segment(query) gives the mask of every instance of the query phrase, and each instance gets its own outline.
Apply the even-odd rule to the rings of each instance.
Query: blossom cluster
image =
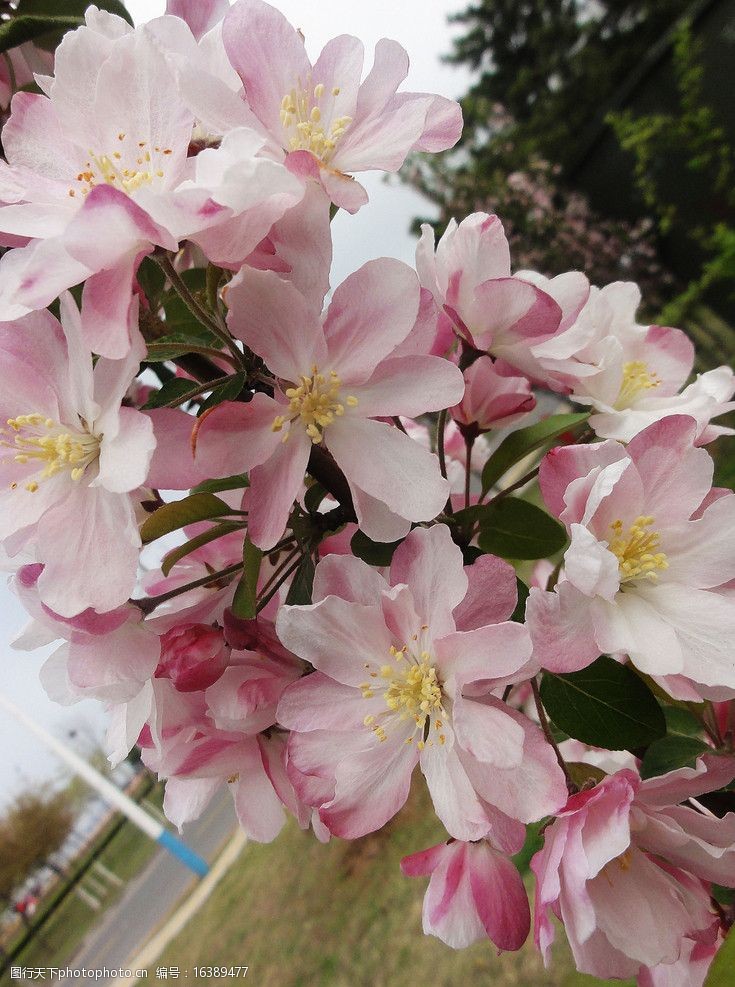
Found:
[[[362,43],[340,35],[311,63],[301,34],[263,0],[170,0],[167,14],[138,28],[96,6],[58,45],[51,74],[12,98],[0,169],[0,346],[2,425],[0,544],[12,587],[33,619],[14,644],[25,650],[60,642],[41,672],[45,688],[61,704],[93,696],[109,709],[109,756],[118,761],[137,743],[147,765],[166,781],[165,812],[177,826],[198,816],[221,786],[229,786],[242,829],[255,841],[273,841],[290,816],[320,840],[357,838],[380,829],[402,809],[420,770],[444,840],[403,860],[405,874],[429,877],[423,928],[456,949],[486,937],[502,950],[520,949],[532,925],[526,886],[512,857],[535,844],[535,941],[548,961],[555,917],[563,923],[578,969],[602,977],[637,977],[641,987],[700,984],[734,917],[716,889],[735,886],[735,817],[727,787],[735,777],[735,496],[714,486],[708,443],[731,430],[712,421],[733,408],[734,372],[723,366],[691,379],[694,348],[682,330],[635,322],[640,293],[632,282],[593,287],[583,273],[514,272],[501,220],[481,212],[449,225],[439,241],[424,227],[413,267],[392,258],[375,258],[333,288],[331,218],[337,208],[356,213],[369,198],[355,173],[398,170],[410,152],[450,149],[461,135],[461,108],[444,97],[402,91],[409,58],[398,43],[383,39],[364,79]]]

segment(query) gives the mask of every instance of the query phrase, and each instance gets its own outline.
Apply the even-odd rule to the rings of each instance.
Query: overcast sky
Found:
[[[466,8],[464,0],[374,0],[370,3],[353,0],[273,0],[275,5],[305,34],[308,51],[313,60],[327,40],[342,33],[357,35],[366,46],[366,68],[372,63],[372,48],[382,36],[398,40],[409,52],[412,67],[403,89],[432,92],[455,98],[467,89],[469,78],[465,71],[441,64],[438,57],[450,49],[450,32],[446,14]],[[341,212],[333,223],[334,246],[333,287],[368,259],[391,255],[412,264],[415,244],[408,231],[412,217],[430,213],[427,203],[405,186],[383,184],[380,174],[359,177],[370,193],[370,203],[353,217]],[[77,745],[89,744],[90,735],[102,737],[106,717],[101,706],[90,699],[66,710],[48,701],[37,679],[45,654],[12,651],[6,644],[27,620],[15,597],[0,582],[0,657],[3,667],[0,687],[6,695],[59,736],[77,729]],[[41,745],[13,723],[0,718],[0,804],[21,787],[60,775],[60,767]],[[165,0],[128,0],[127,5],[137,24],[163,13]]]

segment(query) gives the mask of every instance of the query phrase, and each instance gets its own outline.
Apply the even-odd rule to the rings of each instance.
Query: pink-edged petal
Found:
[[[261,121],[274,133],[281,133],[280,111],[283,99],[301,80],[304,84],[312,72],[302,37],[279,11],[260,0],[239,0],[228,12],[223,23],[223,41],[228,57],[244,84],[249,104]]]
[[[698,430],[695,420],[687,416],[673,415],[653,424],[634,437],[626,449],[637,468],[644,486],[646,513],[654,516],[658,525],[688,519],[700,505],[712,485],[713,461],[705,450],[692,447]]]
[[[507,359],[512,364],[511,348],[519,343],[527,346],[534,340],[553,334],[558,327],[561,317],[561,310],[552,298],[528,283],[512,278],[497,278],[479,285],[475,290],[473,320],[469,327],[477,345]]]
[[[558,517],[568,508],[565,495],[570,483],[575,479],[586,476],[595,468],[604,468],[626,458],[625,448],[619,443],[612,441],[587,445],[560,446],[551,449],[542,461],[539,474],[539,480],[544,502],[551,512]],[[578,512],[568,521],[581,521],[582,513]]]
[[[197,469],[210,477],[228,476],[238,472],[244,472],[262,464],[279,451],[283,433],[274,432],[272,426],[275,419],[282,411],[282,406],[265,394],[256,393],[250,402],[223,402],[199,419],[190,419],[189,434],[189,451],[195,450],[195,464]],[[176,427],[180,442],[184,439],[185,423],[180,419]],[[196,441],[195,446],[191,435],[196,425]],[[292,443],[295,436],[290,436],[288,442]]]
[[[418,280],[414,271],[401,261],[388,258],[382,258],[367,263],[343,282],[335,291],[324,322],[324,333],[328,348],[330,369],[335,369],[345,381],[359,383],[366,381],[380,363],[408,334],[415,323],[419,308],[420,294]]]
[[[188,489],[208,478],[208,474],[194,458],[192,447],[192,432],[197,422],[196,418],[179,409],[160,408],[145,412],[151,421],[156,442],[148,473],[147,485],[158,490],[167,490]]]
[[[465,567],[465,573],[468,579],[468,591],[464,598],[454,609],[453,616],[458,631],[469,631],[486,625],[499,623],[509,620],[517,604],[517,586],[515,572],[510,564],[492,555],[480,556],[472,565]]]
[[[411,521],[432,520],[441,512],[448,495],[448,485],[439,472],[437,458],[397,429],[379,422],[347,416],[330,425],[326,436],[327,446],[348,480],[384,504],[393,512]]]
[[[132,294],[132,286],[139,258],[133,255],[128,255],[112,268],[93,274],[85,283],[82,296],[82,322],[84,337],[89,349],[108,358],[117,360],[125,356],[130,347],[130,334],[131,316],[137,316],[137,305]]]
[[[238,779],[234,786],[234,803],[239,822],[248,836],[255,841],[266,843],[271,842],[277,837],[286,821],[285,810],[272,785],[265,769],[258,739],[254,737],[241,745],[242,750],[241,758],[238,762]]]
[[[565,575],[571,585],[588,597],[600,596],[612,602],[620,587],[619,559],[599,541],[589,529],[579,524],[571,524],[571,543],[564,556]]]
[[[464,685],[479,682],[488,682],[512,678],[519,670],[524,670],[531,656],[531,639],[526,626],[513,622],[506,622],[499,624],[491,624],[467,631],[451,633],[435,641],[435,656],[444,676],[451,676],[456,683],[458,691]]]
[[[280,443],[271,457],[250,472],[250,505],[248,527],[249,535],[253,543],[265,551],[272,547],[284,532],[292,506],[302,486],[312,445],[303,431],[294,428],[286,443]]]
[[[411,778],[418,754],[414,746],[405,743],[405,737],[399,730],[389,734],[384,744],[376,740],[373,746],[341,760],[335,769],[335,798],[318,812],[320,817],[332,834],[345,839],[355,839],[379,829],[403,807],[408,796]]]
[[[448,361],[432,356],[415,355],[386,359],[378,366],[367,382],[351,387],[351,393],[357,398],[360,415],[367,417],[404,416],[414,418],[427,412],[441,410],[457,403],[464,392],[464,379],[458,368]]]
[[[131,491],[144,484],[148,475],[148,468],[156,442],[153,432],[153,424],[147,416],[132,408],[121,407],[119,411],[119,429],[116,435],[102,441],[100,449],[98,477],[92,482],[114,493],[123,493]]]
[[[307,606],[281,608],[276,623],[279,638],[290,651],[309,661],[320,671],[344,685],[355,687],[370,680],[370,671],[378,671],[389,659],[392,640],[379,607],[350,603],[337,597],[328,597],[318,603]]]
[[[409,57],[404,48],[396,41],[382,37],[375,45],[373,66],[360,86],[357,103],[357,112],[360,117],[366,117],[381,110],[407,76],[409,68]]]
[[[452,713],[452,722],[457,744],[475,759],[503,769],[518,767],[523,759],[525,735],[523,727],[506,714],[502,706],[457,696],[454,701]]]
[[[472,847],[469,856],[469,870],[472,895],[478,915],[489,938],[501,950],[517,950],[524,944],[530,929],[530,912],[528,898],[519,871],[509,859],[490,847],[486,841]]]
[[[364,699],[360,690],[340,683],[318,671],[303,678],[286,689],[279,702],[276,721],[286,728],[300,732],[318,730],[364,730],[364,717],[386,708],[381,696],[372,700]]]
[[[297,383],[301,374],[310,374],[312,365],[325,366],[326,350],[319,322],[319,312],[293,285],[273,272],[243,268],[227,288],[228,325],[233,334],[264,359],[267,365],[278,377]]]
[[[424,900],[422,915],[424,933],[434,935],[454,949],[464,948],[484,938],[484,929],[476,909],[470,882],[470,858],[473,848],[468,842],[456,841],[443,847],[444,852],[432,876]]]
[[[180,830],[184,824],[200,817],[221,785],[221,778],[191,778],[171,777],[166,780],[163,810],[166,818]]]
[[[581,593],[568,583],[560,583],[552,593],[535,588],[531,589],[526,608],[526,619],[533,643],[533,654],[542,666],[550,671],[567,672],[579,670],[592,663],[602,652],[595,639],[594,626],[588,610],[589,602]]]
[[[667,531],[666,540],[668,566],[665,579],[701,588],[711,588],[719,586],[735,577],[735,496],[731,493],[710,504],[699,519],[678,525]]]
[[[447,727],[444,733],[448,741],[443,745],[436,743],[425,746],[420,755],[421,769],[425,776],[436,814],[450,834],[458,840],[477,840],[487,835],[491,829],[492,821],[458,757],[451,728]]]
[[[444,525],[437,525],[427,529],[416,528],[398,548],[394,554],[390,570],[390,578],[393,585],[404,583],[409,586],[416,612],[421,621],[429,626],[431,638],[441,637],[454,631],[452,612],[465,596],[467,589],[467,578],[463,568],[461,551],[453,542],[448,528]]]
[[[89,267],[71,256],[67,250],[63,236],[45,240],[40,240],[6,252],[0,260],[0,320],[11,320],[19,318],[33,310],[45,308],[64,290],[81,282],[92,273]]]
[[[228,0],[167,0],[165,13],[183,19],[189,27],[196,40],[200,40],[203,35],[223,19],[231,7]]]
[[[367,605],[379,605],[383,591],[388,588],[386,581],[373,567],[351,555],[329,555],[317,564],[314,577],[312,599],[314,603],[328,596],[337,596],[347,601]]]
[[[525,733],[523,759],[520,765],[507,769],[499,768],[477,760],[460,748],[458,753],[463,766],[477,794],[512,818],[527,823],[540,819],[545,815],[557,812],[567,801],[567,790],[564,776],[558,764],[553,750],[538,727],[519,712],[506,707],[505,714],[520,724]],[[484,702],[500,703],[487,697]]]
[[[697,758],[694,768],[682,768],[657,776],[642,780],[637,799],[652,806],[669,806],[685,800],[690,797],[694,797],[717,790],[730,783],[735,776],[735,757],[706,754]]]
[[[439,865],[444,856],[447,844],[443,843],[402,858],[400,865],[403,874],[410,877],[429,876]]]
[[[370,538],[375,541],[387,543],[397,541],[406,536],[411,528],[411,522],[390,510],[383,502],[371,496],[351,482],[350,488],[359,528]]]
[[[129,599],[135,585],[140,539],[129,497],[110,493],[102,488],[87,487],[72,483],[68,484],[68,493],[64,501],[48,510],[38,522],[37,537],[45,567],[38,581],[40,597],[51,609],[62,616],[73,616],[90,607],[102,612],[114,609]]]

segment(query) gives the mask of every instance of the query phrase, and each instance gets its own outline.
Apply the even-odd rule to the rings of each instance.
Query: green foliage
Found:
[[[508,559],[531,560],[551,557],[563,548],[567,540],[566,531],[562,525],[538,507],[522,499],[509,497],[494,501],[480,509],[479,521],[480,525],[478,544],[483,551]]]
[[[630,110],[608,115],[607,120],[612,126],[622,148],[634,156],[634,178],[645,203],[658,220],[662,234],[676,230],[678,235],[688,238],[704,255],[701,273],[674,299],[667,304],[660,317],[663,324],[680,323],[712,286],[730,282],[735,278],[735,227],[730,220],[714,225],[701,224],[690,225],[680,218],[677,205],[665,192],[661,179],[667,173],[670,160],[683,159],[688,170],[700,176],[712,194],[717,194],[731,216],[735,201],[733,182],[735,175],[735,153],[713,108],[705,103],[703,93],[702,46],[692,36],[691,24],[685,20],[677,26],[674,42],[674,64],[679,104],[675,112],[635,115]]]
[[[19,0],[16,13],[10,18],[0,23],[0,52],[5,52],[25,42],[32,41],[41,47],[51,51],[55,49],[66,31],[74,29],[84,24],[84,14],[89,4],[86,0]],[[124,18],[132,25],[132,20],[123,3],[118,0],[100,0],[97,6]]]
[[[353,536],[350,543],[352,554],[373,566],[389,566],[396,548],[402,543],[399,541],[388,543],[375,542],[359,529]]]
[[[516,430],[506,437],[485,463],[482,474],[482,490],[485,494],[514,465],[531,453],[548,445],[555,439],[567,432],[571,431],[588,420],[589,413],[553,415],[533,425]]]
[[[243,571],[235,590],[232,606],[232,611],[235,616],[242,619],[254,619],[256,614],[258,578],[263,555],[262,551],[251,542],[249,537],[245,537],[243,548]]]
[[[652,743],[666,733],[666,723],[663,712],[651,691],[631,669],[606,656],[602,656],[584,670],[565,674],[544,673],[540,689],[541,697],[548,714],[554,724],[570,736],[587,744],[613,750],[634,750]]]
[[[150,515],[143,524],[140,531],[142,542],[146,544],[176,530],[197,522],[235,513],[229,505],[211,493],[195,493],[181,500],[166,504]]]
[[[285,602],[290,605],[306,605],[311,603],[315,566],[314,562],[310,555],[305,555],[302,559],[291,582]]]
[[[723,944],[716,954],[707,974],[703,987],[732,987],[733,979],[733,972],[735,968],[735,936],[732,927]]]

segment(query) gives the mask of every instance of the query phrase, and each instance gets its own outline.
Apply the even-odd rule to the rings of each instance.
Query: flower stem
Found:
[[[232,355],[238,367],[244,367],[242,355],[223,323],[209,312],[198,300],[190,290],[174,267],[169,255],[154,253],[152,256],[159,265],[172,286],[194,317],[224,343]]]
[[[188,591],[236,574],[244,568],[243,563],[239,562],[219,571],[208,574],[206,576],[156,596],[137,599],[130,601],[146,614],[150,613],[159,605]]]
[[[568,771],[566,764],[553,736],[541,699],[537,678],[535,677],[530,680],[537,712],[542,730],[548,742],[554,750],[559,765],[563,772],[566,782],[568,791],[572,794],[578,790]]]

